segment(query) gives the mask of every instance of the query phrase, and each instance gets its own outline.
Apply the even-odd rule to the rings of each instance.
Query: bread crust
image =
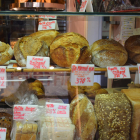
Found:
[[[90,61],[91,57],[90,58],[91,54],[90,49],[88,42],[84,37],[79,34],[71,32],[70,33],[66,33],[60,34],[55,38],[50,46],[50,54],[52,59],[58,66],[65,67],[70,67],[72,63],[73,64],[81,64],[88,63]]]
[[[102,39],[100,40],[99,40],[95,42],[91,45],[92,57],[92,62],[96,65],[101,67],[114,66],[121,66],[125,64],[128,58],[128,56],[127,52],[120,43],[119,43],[114,40]]]
[[[130,59],[134,61],[136,63],[140,63],[140,35],[136,35],[129,37],[126,41],[125,43],[125,47],[128,53]]]

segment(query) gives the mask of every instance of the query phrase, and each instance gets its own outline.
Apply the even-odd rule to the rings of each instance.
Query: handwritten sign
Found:
[[[36,105],[14,105],[14,112],[13,119],[16,120],[22,120],[26,119],[26,117],[30,115],[30,113],[36,110],[38,106]]]
[[[129,67],[124,66],[126,67],[124,67],[118,66],[116,67],[107,67],[108,74],[108,78],[111,79],[118,79],[118,78],[120,79],[127,78],[125,79],[130,78],[130,76]]]
[[[71,74],[71,85],[74,86],[78,85],[79,86],[93,86],[94,78],[94,65],[92,64],[93,65],[85,64],[73,64],[71,68],[72,69]]]
[[[46,19],[44,18],[49,19],[56,19],[58,17],[56,16],[55,16],[51,15],[53,16],[49,15],[39,15],[39,18],[43,18]]]
[[[39,24],[38,30],[43,30],[56,29],[56,21],[54,20],[50,21],[40,21]]]
[[[137,64],[138,68],[138,72],[139,78],[139,84],[140,82],[140,64]]]
[[[6,67],[4,66],[0,66],[0,88],[6,88],[6,80],[7,80]]]
[[[81,5],[79,13],[80,12],[85,12],[86,9],[86,12],[93,12],[93,10],[92,1],[90,0],[82,0],[82,4]]]
[[[69,104],[65,104],[55,103],[46,102],[46,116],[61,117],[69,117]]]
[[[0,128],[0,140],[6,140],[6,136],[7,128]]]
[[[41,57],[27,56],[27,62],[26,66],[27,68],[40,69],[49,69],[50,65],[50,57]]]

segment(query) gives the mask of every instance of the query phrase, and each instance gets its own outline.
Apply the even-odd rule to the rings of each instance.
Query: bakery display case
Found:
[[[0,136],[7,140],[99,140],[140,140],[139,132],[140,124],[139,114],[140,106],[140,86],[139,82],[140,40],[140,20],[139,5],[137,5],[137,0],[129,5],[120,1],[108,3],[101,3],[94,0],[92,2],[94,12],[80,12],[79,11],[82,1],[80,0],[72,0],[68,1],[60,0],[44,0],[37,1],[31,0],[21,1],[11,0],[8,7],[1,7],[7,3],[0,0],[1,11],[0,12]],[[125,79],[125,69],[127,68],[130,74],[130,78]],[[115,78],[109,78],[109,70],[113,71]],[[78,78],[73,77],[73,72],[79,76]],[[124,77],[118,79],[119,75],[123,75]],[[118,68],[122,69],[119,72]],[[89,74],[93,72],[92,76]]]

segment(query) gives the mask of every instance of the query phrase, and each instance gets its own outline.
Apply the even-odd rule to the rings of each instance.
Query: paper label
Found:
[[[52,21],[40,21],[39,24],[38,30],[43,30],[56,29],[56,21],[54,20],[50,20]]]
[[[31,56],[27,56],[27,62],[26,66],[27,68],[40,69],[49,69],[50,65],[50,57],[39,57]]]
[[[69,117],[67,118],[71,117],[69,115],[69,104],[65,104],[55,103],[46,102],[46,116],[61,117]]]
[[[139,84],[140,82],[140,64],[137,64],[138,68],[138,72],[139,78]]]
[[[49,19],[56,19],[58,17],[56,16],[55,16],[51,15],[53,16],[49,15],[39,15],[39,18],[43,18],[46,19],[44,18]]]
[[[71,85],[74,86],[93,86],[94,80],[94,66],[92,63],[91,65],[87,64],[72,64],[71,70],[72,68],[71,75]]]
[[[6,136],[7,128],[0,128],[0,140],[6,140]]]
[[[129,67],[124,67],[119,66],[115,67],[107,67],[108,74],[108,78],[111,79],[123,79],[126,78],[124,79],[130,78],[130,74]]]
[[[4,66],[0,66],[0,90],[2,88],[6,88],[6,82],[7,78],[6,67]]]
[[[30,113],[36,110],[38,106],[36,105],[14,105],[14,109],[13,113],[14,111],[13,119],[16,120],[22,120],[26,119],[26,117],[30,115]]]
[[[79,12],[85,12],[86,9],[86,12],[93,12],[93,10],[92,1],[90,0],[82,0],[81,6]]]

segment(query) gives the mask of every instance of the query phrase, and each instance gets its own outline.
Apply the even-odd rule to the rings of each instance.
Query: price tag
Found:
[[[40,21],[39,24],[38,30],[47,30],[54,29],[58,30],[58,24],[55,23],[57,23],[56,20],[52,20],[50,21]]]
[[[45,15],[39,15],[39,18],[43,18],[46,19],[44,18],[49,19],[56,19],[57,17],[57,16]]]
[[[138,68],[138,72],[139,78],[139,84],[140,82],[140,64],[137,64]]]
[[[46,102],[46,116],[61,117],[65,117],[63,118],[70,117],[69,114],[69,104],[65,104],[55,103]]]
[[[0,128],[0,140],[6,140],[6,136],[7,128]]]
[[[50,65],[50,57],[41,57],[27,56],[27,62],[26,66],[27,68],[40,69],[49,69]]]
[[[80,12],[85,12],[86,9],[86,12],[93,12],[93,10],[92,1],[90,0],[82,0],[82,4],[81,5],[79,13]]]
[[[94,66],[92,63],[91,65],[87,64],[72,64],[71,70],[72,68],[71,75],[71,85],[74,86],[93,86],[94,80]]]
[[[130,74],[129,67],[124,66],[126,67],[118,66],[116,67],[107,67],[108,74],[108,78],[111,79],[126,79],[130,78]]]
[[[4,66],[0,66],[0,90],[2,88],[6,88],[6,82],[7,78],[6,67]]]
[[[37,105],[14,105],[14,109],[13,113],[14,111],[13,119],[16,120],[22,120],[26,119],[27,116],[29,116],[31,112],[35,111],[38,107]]]

